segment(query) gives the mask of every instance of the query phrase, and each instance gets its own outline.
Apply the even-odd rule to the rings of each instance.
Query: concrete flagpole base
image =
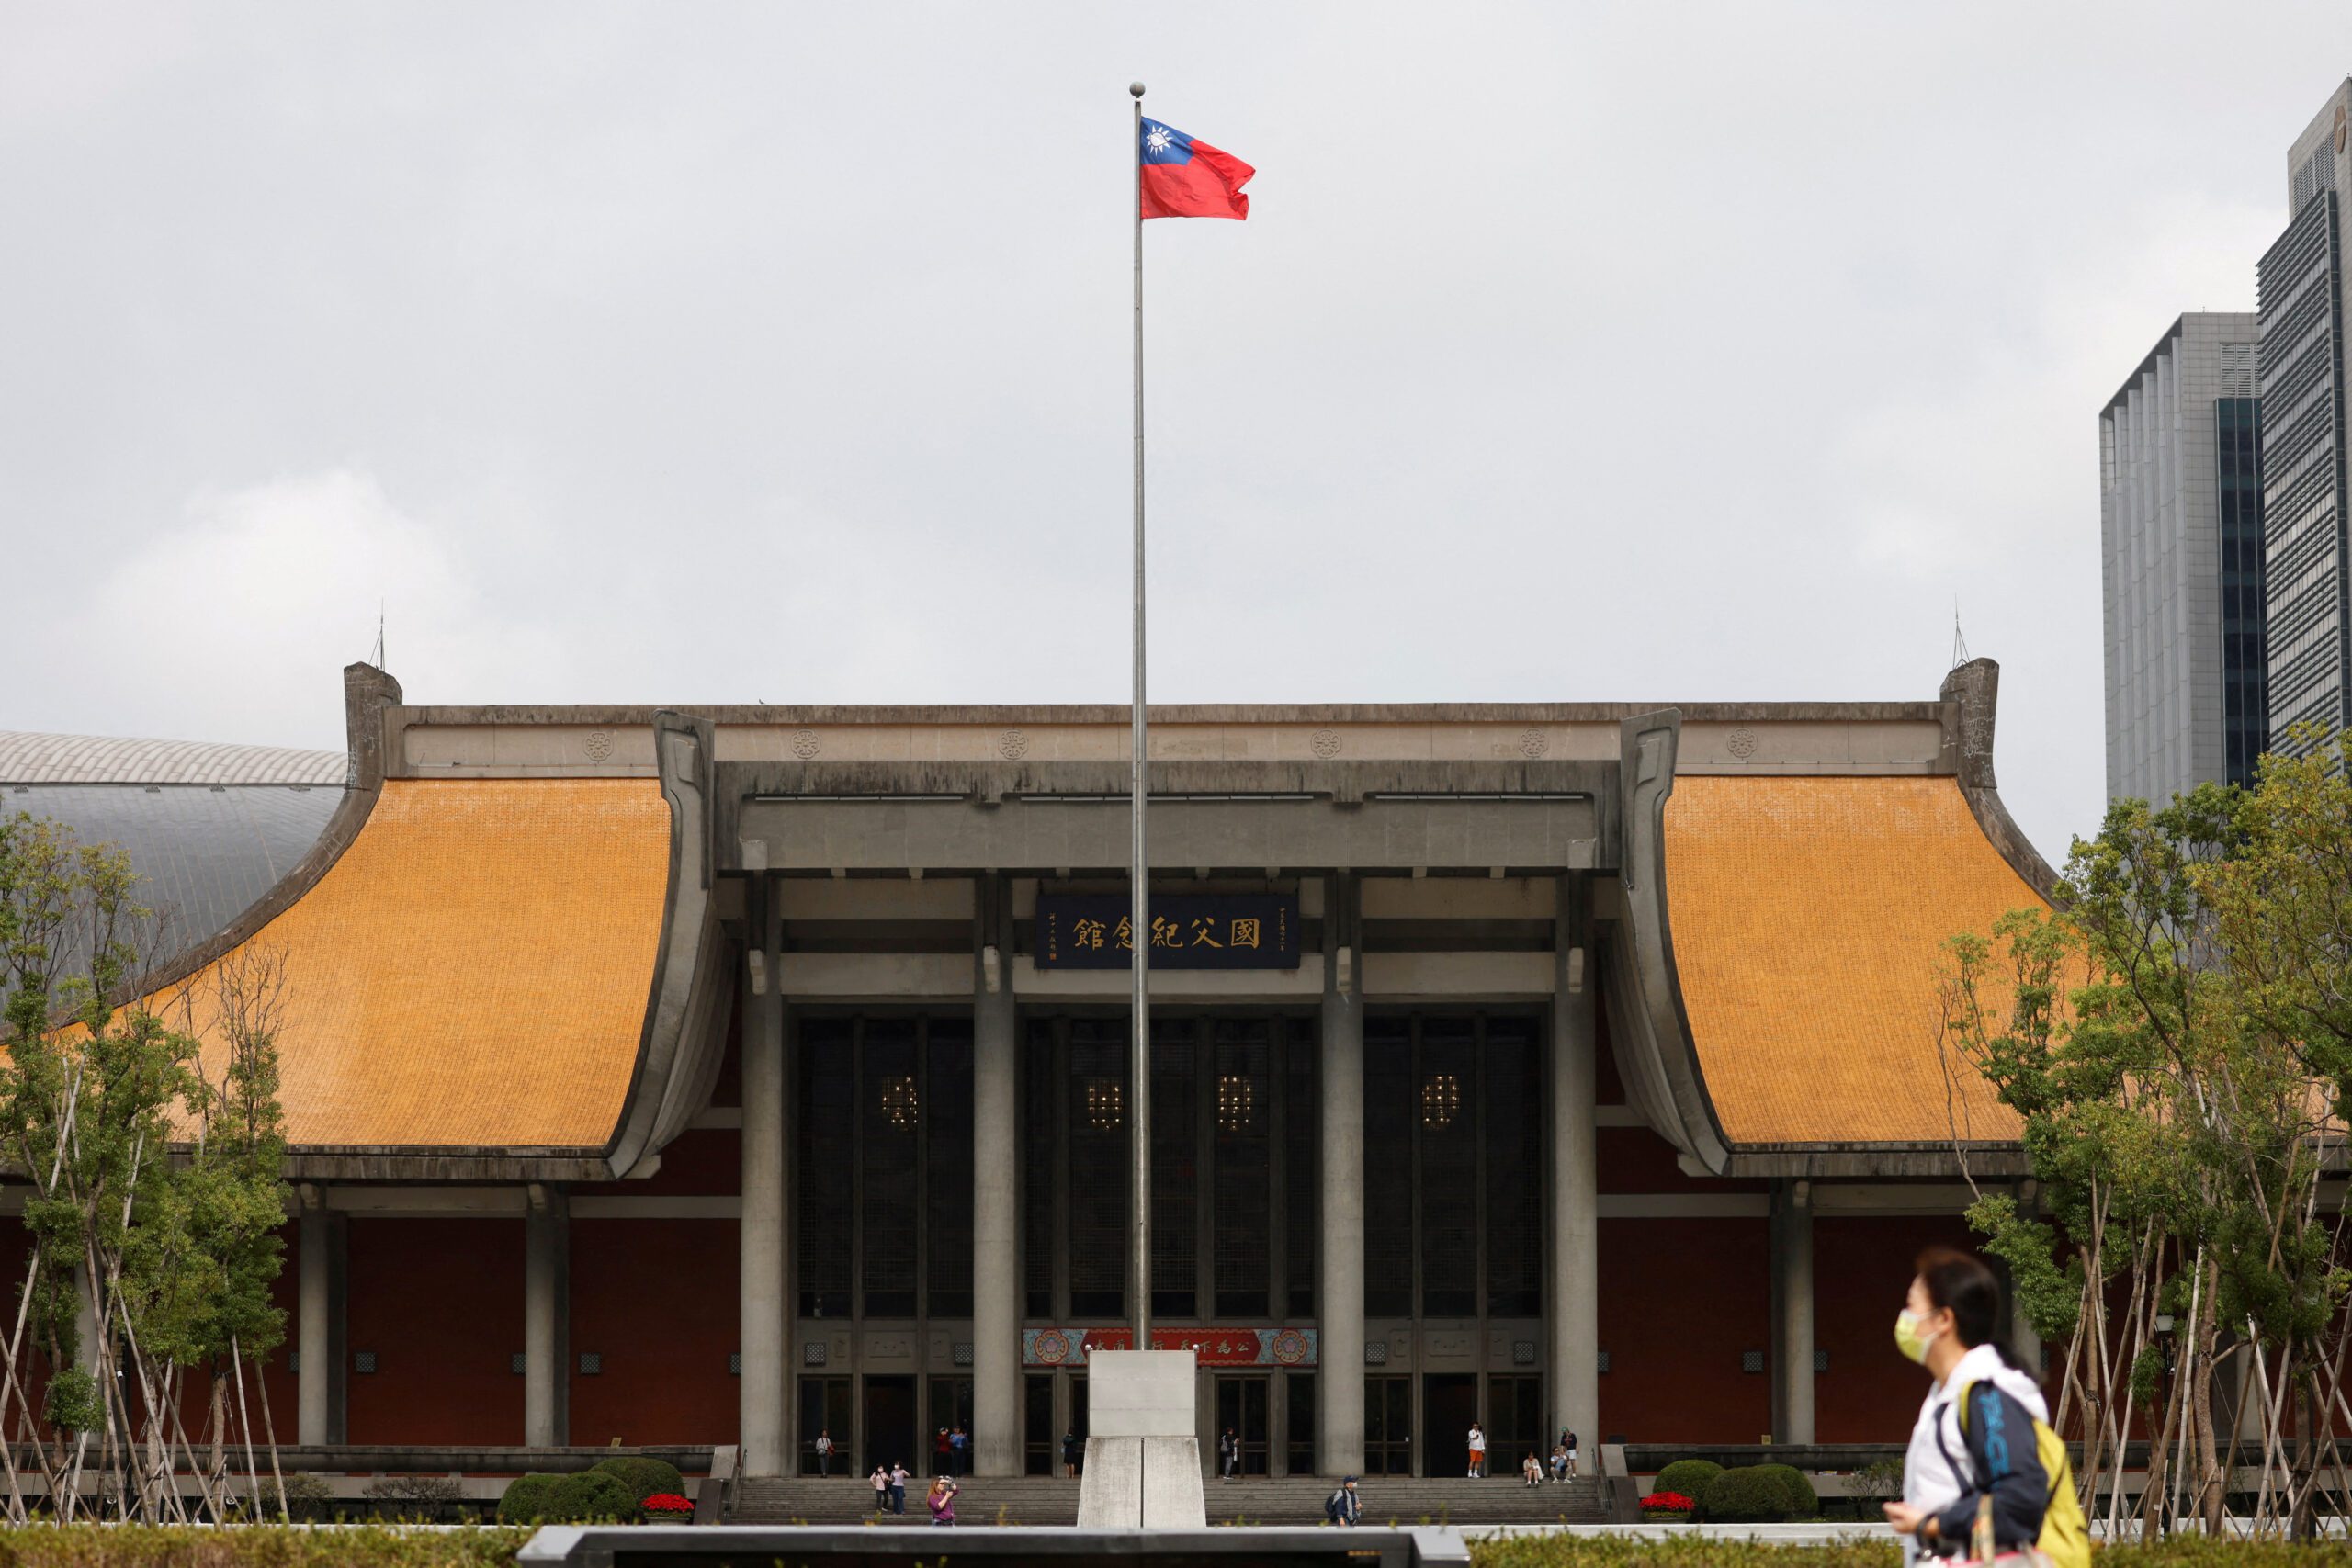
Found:
[[[1089,1427],[1077,1522],[1081,1529],[1205,1529],[1205,1497],[1196,1426],[1195,1354],[1185,1350],[1091,1351],[1087,1361]]]

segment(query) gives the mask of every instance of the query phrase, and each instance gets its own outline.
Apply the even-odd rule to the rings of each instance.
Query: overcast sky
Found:
[[[2097,820],[2103,792],[2096,414],[2181,310],[2252,308],[2254,261],[2286,223],[2286,148],[2352,62],[2346,6],[1631,6],[114,5],[0,4],[0,727],[340,747],[340,665],[369,653],[383,603],[390,667],[413,702],[1125,701],[1127,690],[1130,78],[1149,82],[1148,112],[1258,166],[1250,220],[1148,226],[1154,698],[1171,701],[1928,699],[1948,667],[1956,600],[1971,649],[2004,665],[1998,768],[2011,808],[2052,858]]]

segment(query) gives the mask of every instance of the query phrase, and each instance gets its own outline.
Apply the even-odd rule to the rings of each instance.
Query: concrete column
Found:
[[[1549,1388],[1555,1425],[1575,1430],[1585,1456],[1597,1456],[1602,1437],[1598,1404],[1598,1141],[1595,1122],[1598,966],[1588,876],[1573,874],[1558,877],[1555,924],[1555,1005],[1550,1068],[1550,1196],[1552,1245],[1546,1293]]]
[[[1016,1000],[1012,988],[1012,927],[1009,884],[991,874],[976,884],[973,1100],[974,1473],[982,1476],[1016,1476],[1023,1468],[1020,1342],[1021,1283],[1018,1264],[1018,1135],[1016,1117]]]
[[[1778,1334],[1774,1349],[1773,1437],[1780,1443],[1809,1444],[1815,1441],[1815,1323],[1812,1229],[1809,1182],[1798,1180],[1783,1184],[1773,1194],[1772,1237],[1773,1317]]]
[[[780,993],[781,916],[774,885],[763,876],[752,883],[746,909],[759,953],[747,967],[742,1055],[740,1346],[740,1438],[744,1475],[769,1478],[788,1474],[786,1347],[791,1311],[786,1248],[786,1093],[785,1010]]]
[[[337,1358],[332,1340],[332,1223],[322,1189],[305,1183],[300,1190],[299,1251],[299,1290],[297,1348],[299,1353],[297,1441],[305,1448],[322,1446],[332,1441],[330,1421],[333,1372]]]
[[[525,1444],[530,1447],[557,1447],[568,1444],[569,1339],[569,1249],[568,1195],[562,1187],[534,1183],[528,1188],[526,1215],[525,1312]]]
[[[1324,981],[1320,1060],[1321,1152],[1319,1210],[1321,1268],[1317,1295],[1319,1326],[1317,1465],[1325,1475],[1360,1472],[1364,1465],[1364,1337],[1363,1038],[1361,962],[1357,933],[1355,877],[1340,873],[1326,879],[1323,920]]]

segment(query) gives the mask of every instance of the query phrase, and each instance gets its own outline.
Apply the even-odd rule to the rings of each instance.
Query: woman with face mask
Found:
[[[1995,1550],[2002,1553],[2032,1550],[2041,1532],[2050,1488],[2036,1450],[2035,1422],[2048,1420],[2046,1403],[2035,1381],[1994,1337],[2000,1293],[1993,1272],[1978,1258],[1953,1249],[1935,1247],[1922,1253],[1894,1333],[1899,1349],[1934,1380],[1909,1439],[1903,1500],[1883,1505],[1891,1526],[1905,1538],[1905,1561],[1969,1554],[1983,1499],[1991,1498],[1990,1521]],[[1964,1422],[1955,1402],[1964,1389],[1968,1405]]]

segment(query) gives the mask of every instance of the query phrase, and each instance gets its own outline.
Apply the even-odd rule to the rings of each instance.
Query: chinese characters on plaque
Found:
[[[1150,966],[1170,969],[1296,969],[1299,965],[1300,919],[1297,894],[1153,894],[1148,939]],[[1125,894],[1039,894],[1033,946],[1035,964],[1040,969],[1125,969],[1130,967],[1135,943],[1130,901]]]

